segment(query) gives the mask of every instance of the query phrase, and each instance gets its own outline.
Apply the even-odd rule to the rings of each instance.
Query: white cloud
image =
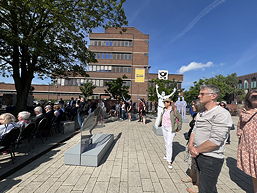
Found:
[[[210,67],[214,65],[213,62],[202,63],[192,62],[186,66],[182,66],[179,70],[179,74],[180,72],[181,74],[188,71],[199,69],[204,69]]]
[[[201,11],[187,26],[176,36],[175,37],[175,38],[171,40],[171,43],[175,42],[178,39],[183,36],[193,28],[202,18],[215,8],[221,4],[222,4],[227,0],[216,0],[210,4]]]

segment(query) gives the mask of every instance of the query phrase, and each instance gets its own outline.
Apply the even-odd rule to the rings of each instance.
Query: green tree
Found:
[[[88,82],[84,83],[81,87],[80,85],[80,89],[85,98],[87,98],[92,95],[93,95],[93,90],[97,87],[91,82]]]
[[[220,101],[224,100],[230,103],[235,100],[239,99],[244,94],[243,90],[238,88],[237,86],[238,82],[238,79],[236,73],[233,73],[227,76],[219,75],[208,79],[200,79],[199,81],[195,82],[194,81],[194,86],[190,87],[189,91],[186,91],[185,93],[185,97],[186,101],[191,101],[197,99],[201,85],[205,84],[209,84],[216,85],[220,90],[220,95],[218,99]]]
[[[106,83],[107,89],[104,91],[109,94],[110,94],[112,98],[119,100],[121,100],[125,98],[126,100],[131,98],[131,96],[129,94],[129,86],[125,86],[124,83],[125,76],[121,77],[123,78],[118,78],[109,82]]]
[[[126,17],[122,6],[125,0],[46,0],[0,0],[0,21],[1,25],[0,30],[0,73],[4,76],[12,76],[14,80],[15,86],[17,93],[17,109],[20,110],[26,108],[26,102],[32,80],[35,74],[43,78],[47,76],[51,78],[62,75],[66,75],[70,72],[77,72],[83,74],[87,63],[96,61],[93,53],[88,50],[86,46],[86,37],[94,28],[101,27],[107,28],[111,26],[114,27],[119,27],[127,24]]]
[[[164,91],[166,95],[172,93],[174,88],[177,88],[177,82],[174,80],[167,80],[157,79],[153,79],[149,81],[148,93],[148,97],[149,101],[157,102],[158,101],[157,92],[156,94],[156,89],[155,85],[157,84],[159,87],[158,91],[159,91],[160,95],[162,91]],[[172,96],[172,100],[175,100],[178,96],[178,92],[174,92],[176,93]]]

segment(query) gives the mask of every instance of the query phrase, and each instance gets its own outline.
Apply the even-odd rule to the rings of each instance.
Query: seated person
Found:
[[[30,122],[30,120],[29,119],[31,114],[27,111],[23,111],[19,113],[18,116],[18,120],[17,124],[21,126],[19,127],[26,127]]]
[[[34,112],[36,116],[31,120],[36,123],[36,125],[37,127],[39,123],[44,117],[43,110],[41,106],[38,106],[34,108]]]
[[[46,114],[45,112],[45,117],[49,122],[53,122],[52,121],[54,117],[54,111],[52,110],[52,106],[50,105],[46,105],[45,108]]]
[[[50,131],[52,127],[54,119],[55,119],[54,112],[51,105],[46,105],[45,108],[46,113],[45,114],[45,118],[47,119],[47,123],[46,127],[48,131],[47,131],[46,135],[49,135],[50,133]]]
[[[2,139],[3,135],[7,134],[8,133],[14,128],[18,126],[15,122],[16,120],[14,116],[15,115],[13,115],[9,113],[5,113],[0,115],[0,140]]]

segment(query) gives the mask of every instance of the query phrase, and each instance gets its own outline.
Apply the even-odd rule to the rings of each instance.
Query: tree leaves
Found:
[[[117,78],[116,80],[112,80],[112,81],[106,83],[107,87],[107,90],[104,91],[109,94],[110,94],[112,98],[119,100],[123,100],[125,97],[125,100],[127,100],[131,98],[132,97],[128,94],[129,92],[129,87],[124,85],[123,80],[124,78],[127,78],[123,76],[123,79],[121,78]]]
[[[84,86],[80,86],[80,89],[85,98],[89,97],[89,96],[93,95],[93,90],[97,87],[91,82],[87,82],[82,85]]]
[[[160,94],[163,90],[166,94],[168,94],[172,93],[174,88],[177,88],[177,82],[174,80],[165,80],[157,79],[153,79],[149,81],[150,84],[148,88],[148,99],[151,101],[158,101],[158,99],[155,86],[156,84],[160,87],[159,88],[158,90]],[[178,97],[178,92],[176,92],[172,97],[173,101],[174,100]]]
[[[95,62],[94,54],[88,50],[85,36],[95,28],[100,27],[106,28],[110,26],[119,27],[127,24],[126,17],[123,8],[124,0],[32,0],[0,0],[0,7],[0,74],[5,75],[9,73],[14,79],[16,90],[27,92],[35,73],[42,77],[44,76],[53,77],[66,75],[75,70],[78,73],[85,71],[87,64]]]
[[[191,101],[197,99],[199,94],[200,86],[204,84],[209,84],[216,85],[220,90],[220,95],[218,99],[220,101],[224,100],[230,103],[236,99],[241,97],[244,93],[242,89],[237,88],[238,80],[236,73],[233,73],[227,76],[219,75],[208,79],[201,79],[195,82],[194,81],[194,86],[190,87],[189,91],[184,92],[186,101]]]

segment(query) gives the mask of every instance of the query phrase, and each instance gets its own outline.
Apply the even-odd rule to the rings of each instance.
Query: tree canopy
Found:
[[[93,90],[97,87],[91,82],[88,82],[84,83],[81,87],[80,85],[80,89],[85,98],[89,97],[89,96],[93,95]]]
[[[17,104],[20,108],[25,106],[28,91],[35,73],[42,77],[47,76],[52,78],[58,76],[67,74],[67,72],[84,72],[86,65],[90,62],[96,62],[94,54],[87,49],[86,42],[87,34],[97,27],[119,27],[127,24],[126,17],[122,6],[125,0],[38,0],[0,0],[0,21],[1,25],[0,30],[0,73],[4,76],[13,75],[18,97]]]
[[[153,79],[149,81],[150,86],[148,88],[148,99],[151,101],[158,101],[157,92],[156,94],[156,89],[155,85],[157,84],[159,87],[158,92],[161,93],[163,91],[168,95],[173,92],[173,89],[176,88],[177,88],[177,82],[173,80],[167,80],[157,79]],[[173,101],[174,100],[178,97],[178,92],[174,92],[176,93],[172,96]]]
[[[118,78],[109,82],[106,83],[107,88],[108,89],[104,91],[109,94],[110,94],[112,98],[119,100],[127,100],[131,98],[131,96],[129,94],[129,86],[125,86],[124,83],[125,76],[122,77],[124,78]]]
[[[238,79],[236,73],[233,73],[227,76],[219,75],[208,79],[201,79],[197,81],[194,82],[194,86],[190,87],[189,91],[185,91],[184,96],[185,94],[185,100],[189,102],[198,98],[200,87],[201,85],[205,84],[209,84],[216,85],[220,90],[220,95],[218,99],[220,101],[224,100],[230,103],[235,100],[242,98],[241,96],[244,94],[243,90],[238,88],[237,86],[238,84]]]

